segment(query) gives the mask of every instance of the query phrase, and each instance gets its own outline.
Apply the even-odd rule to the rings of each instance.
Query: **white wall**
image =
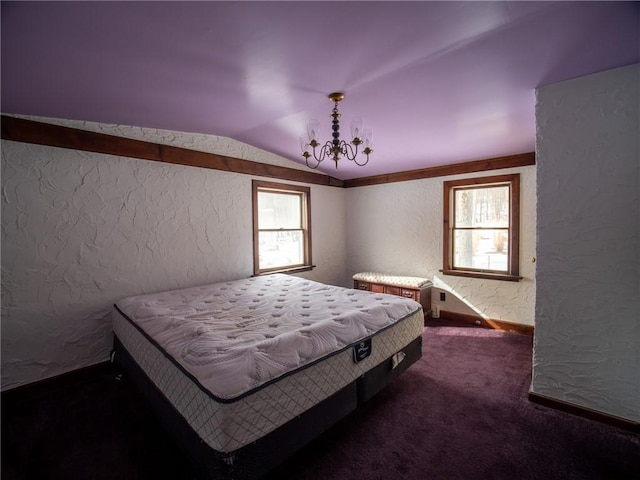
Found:
[[[537,125],[537,290],[532,391],[555,399],[640,422],[640,231],[639,66],[634,65],[543,87],[538,90],[536,111]]]
[[[126,296],[250,276],[253,272],[251,190],[251,176],[8,141],[2,141],[2,389],[6,389],[107,360],[112,342],[110,310],[113,303]],[[330,284],[349,285],[345,275],[346,245],[344,189],[311,185],[314,270],[300,275]],[[102,132],[290,166],[291,162],[224,138],[143,129],[50,120],[56,123]]]
[[[425,277],[434,281],[434,292],[445,291],[455,296],[442,303],[437,295],[432,295],[432,308],[439,305],[441,309],[461,313],[476,314],[487,318],[528,325],[534,324],[535,287],[535,269],[531,259],[535,256],[535,166],[492,171],[482,174],[469,174],[347,189],[347,244],[348,271],[350,275],[362,271],[376,271],[392,274]],[[520,282],[510,282],[441,275],[443,252],[443,181],[448,180],[520,172],[521,178],[520,274],[524,277]]]

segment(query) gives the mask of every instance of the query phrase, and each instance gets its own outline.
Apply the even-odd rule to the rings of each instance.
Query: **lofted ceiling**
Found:
[[[330,138],[331,91],[345,91],[346,97],[340,104],[343,138],[348,137],[351,117],[360,116],[373,132],[373,155],[364,168],[342,159],[337,167],[328,159],[317,170],[343,180],[529,152],[535,149],[535,87],[634,63],[640,61],[639,2],[334,2],[314,1],[280,2],[2,2],[1,112],[212,134],[229,137],[301,163],[300,139],[310,118],[321,120],[320,140]]]

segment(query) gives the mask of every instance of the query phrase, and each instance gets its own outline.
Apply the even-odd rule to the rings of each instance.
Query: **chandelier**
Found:
[[[366,165],[369,160],[369,156],[373,151],[371,147],[371,141],[372,135],[371,130],[363,130],[363,122],[361,117],[355,118],[351,123],[351,130],[352,140],[348,143],[340,138],[340,125],[339,120],[341,116],[338,110],[338,103],[346,96],[341,92],[328,94],[328,98],[335,104],[332,113],[332,139],[322,145],[318,142],[319,126],[319,121],[315,120],[310,121],[307,128],[307,137],[301,137],[301,146],[307,166],[313,169],[317,168],[324,159],[329,157],[334,161],[337,169],[339,160],[344,157],[360,166]],[[362,161],[357,161],[358,149],[363,144],[362,153],[367,157]],[[312,147],[312,153],[309,153],[308,147]]]

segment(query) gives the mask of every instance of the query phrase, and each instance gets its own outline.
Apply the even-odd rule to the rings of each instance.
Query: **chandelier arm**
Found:
[[[364,154],[362,155],[366,155],[366,160],[362,163],[358,162],[356,157],[353,159],[354,163],[359,166],[364,166],[368,163],[369,159],[369,154]]]
[[[326,143],[318,147],[314,146],[312,148],[312,155],[306,156],[306,163],[309,168],[316,169],[319,165],[327,156],[331,154],[331,149],[332,145],[330,141],[327,141]],[[315,166],[309,165],[309,158],[313,157],[316,162],[317,162]]]
[[[333,146],[331,141],[328,141],[320,147],[320,157],[319,161],[321,162],[322,161],[326,158],[332,155],[332,148]],[[314,152],[314,157],[315,155],[315,150]]]
[[[312,169],[316,169],[318,168],[320,164],[320,160],[318,160],[313,154],[314,159],[316,162],[315,166],[310,165],[309,160],[311,157],[311,155],[305,157],[305,161],[308,168]]]
[[[358,153],[358,145],[355,145],[355,147],[343,140],[341,143],[341,147],[342,153],[347,159],[351,161],[355,161],[356,158]]]

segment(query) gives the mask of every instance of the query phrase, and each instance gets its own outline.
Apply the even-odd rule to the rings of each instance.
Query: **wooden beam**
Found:
[[[367,177],[363,177],[344,181],[344,186],[347,188],[399,182],[422,179],[488,171],[507,168],[535,165],[535,152],[530,152],[521,154],[467,162],[433,167],[402,172]]]
[[[7,140],[113,155],[211,169],[311,184],[343,187],[343,181],[327,175],[215,154],[191,150],[179,147],[165,145],[45,123],[3,115],[1,119],[1,138]]]
[[[327,175],[210,153],[105,134],[2,115],[1,120],[1,139],[99,153],[231,172],[297,182],[346,188],[373,185],[488,171],[507,168],[535,165],[535,152],[413,170],[404,172],[357,178],[344,181]]]

